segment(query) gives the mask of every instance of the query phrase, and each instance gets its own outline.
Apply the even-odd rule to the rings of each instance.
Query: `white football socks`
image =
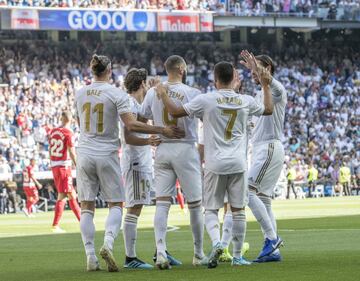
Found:
[[[264,233],[264,234],[268,239],[273,240],[277,238],[277,236],[273,228],[271,220],[268,215],[267,211],[264,204],[263,203],[256,194],[253,190],[250,190],[249,195],[249,201],[248,205],[257,220],[260,224]]]
[[[233,234],[233,241],[232,239],[233,245],[233,257],[237,258],[241,258],[241,250],[245,239],[246,231],[246,221],[245,210],[241,210],[236,212],[232,212],[233,222],[233,226],[232,230]]]
[[[122,208],[118,206],[114,206],[109,209],[109,213],[107,219],[105,223],[105,229],[104,244],[108,246],[111,251],[113,250],[114,241],[118,235],[119,232],[121,227],[122,217]]]
[[[95,234],[95,226],[93,220],[94,216],[94,212],[89,210],[82,210],[81,212],[80,223],[80,227],[82,239],[85,249],[86,255],[89,256],[94,256],[95,254],[95,248],[94,244]]]
[[[156,209],[154,219],[155,243],[156,241],[157,254],[161,254],[162,256],[166,257],[166,235],[168,218],[169,210],[171,205],[171,201],[156,201]]]
[[[212,245],[213,247],[219,243],[220,243],[220,225],[218,215],[218,210],[205,210],[205,223],[206,229],[210,238],[212,242]]]
[[[204,256],[203,247],[204,225],[204,217],[202,212],[202,208],[201,201],[197,201],[199,202],[192,203],[188,203],[188,207],[190,214],[190,223],[192,230],[194,246],[194,252],[198,257],[202,257]]]
[[[123,234],[125,247],[126,255],[128,257],[132,257],[130,258],[136,257],[136,250],[137,230],[137,226],[138,218],[139,217],[134,214],[129,214],[127,213],[124,220]]]
[[[259,199],[262,201],[266,208],[268,215],[271,220],[273,228],[275,232],[276,234],[277,232],[277,225],[275,217],[272,210],[272,199],[270,197],[263,195],[258,195]]]
[[[221,242],[224,248],[227,248],[229,245],[232,238],[232,234],[233,220],[231,211],[229,211],[225,214],[224,218],[222,231],[222,235]]]

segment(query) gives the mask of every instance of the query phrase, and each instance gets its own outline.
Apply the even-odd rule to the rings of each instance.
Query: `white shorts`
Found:
[[[171,143],[161,143],[156,149],[154,166],[155,170],[155,175],[154,184],[156,193],[156,197],[175,196],[176,194],[176,179],[178,178],[185,197],[188,202],[194,202],[202,199],[202,193],[201,170],[199,153],[194,143],[186,143],[175,142]]]
[[[246,171],[241,173],[220,175],[207,170],[205,170],[204,183],[204,193],[203,204],[205,209],[210,210],[216,210],[222,208],[224,204],[226,192],[228,195],[227,201],[230,205],[235,208],[244,208],[248,203],[248,192],[247,173]]]
[[[149,205],[151,200],[150,196],[150,192],[152,188],[153,184],[153,177],[152,172],[142,171],[133,168],[123,172],[123,178],[125,182],[126,199],[125,203],[125,207],[130,208],[128,207],[133,207],[136,205]]]
[[[118,153],[114,152],[108,156],[96,156],[78,153],[77,158],[76,173],[78,197],[80,201],[94,201],[100,191],[103,199],[107,202],[125,202],[125,193],[121,173],[120,163]]]
[[[282,143],[279,141],[274,141],[272,142],[263,143],[259,144],[255,144],[252,149],[252,160],[251,167],[249,171],[249,185],[257,190],[258,193],[262,193],[268,196],[271,196],[278,180],[281,172],[283,168],[284,158],[284,149]]]

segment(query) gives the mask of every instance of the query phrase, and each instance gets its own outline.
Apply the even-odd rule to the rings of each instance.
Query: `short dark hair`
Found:
[[[111,63],[110,59],[106,56],[102,56],[100,55],[94,54],[90,63],[91,71],[92,69],[93,74],[97,76],[101,76],[105,71],[110,63]]]
[[[63,112],[62,110],[61,116],[65,118],[66,118],[69,122],[72,116],[71,112],[66,110],[64,110]]]
[[[180,65],[185,64],[186,66],[186,63],[184,59],[180,56],[176,55],[171,55],[173,56],[168,57],[166,61],[165,62],[165,68],[167,72],[173,72],[173,71],[178,69]]]
[[[221,83],[226,85],[231,83],[233,79],[234,75],[234,67],[231,63],[222,61],[216,64],[214,70],[214,74],[215,80],[217,80]]]
[[[260,61],[263,67],[267,67],[270,66],[270,71],[271,75],[273,75],[275,70],[275,66],[273,60],[267,55],[259,55],[255,57],[258,61]]]
[[[147,77],[147,73],[146,69],[142,68],[141,69],[133,68],[129,70],[126,76],[124,81],[124,85],[128,93],[131,93],[137,91],[140,87],[143,81],[146,81]]]

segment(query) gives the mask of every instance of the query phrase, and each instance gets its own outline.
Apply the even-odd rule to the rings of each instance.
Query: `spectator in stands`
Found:
[[[308,196],[309,197],[311,198],[312,196],[312,192],[315,191],[316,183],[317,185],[318,175],[318,171],[314,165],[312,161],[309,164],[309,166],[307,174],[307,179],[309,191]]]
[[[297,198],[297,194],[295,189],[295,185],[296,175],[297,174],[295,169],[293,165],[288,164],[287,169],[288,167],[287,176],[287,194],[286,198],[289,199],[290,199],[290,189],[291,189],[295,196],[295,200]]]
[[[343,161],[341,168],[340,166],[339,179],[340,184],[342,187],[343,192],[344,190],[345,196],[351,196],[351,172],[346,161]]]

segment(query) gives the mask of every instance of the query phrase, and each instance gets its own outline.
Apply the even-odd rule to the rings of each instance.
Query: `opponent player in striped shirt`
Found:
[[[119,271],[113,255],[113,246],[120,229],[122,218],[122,204],[125,200],[118,151],[120,147],[119,134],[119,123],[120,119],[129,131],[144,133],[162,134],[167,137],[171,138],[175,137],[180,138],[184,136],[184,132],[175,127],[159,127],[151,126],[136,120],[131,111],[128,94],[109,83],[112,73],[110,60],[105,56],[93,55],[90,65],[95,81],[76,92],[75,97],[75,106],[80,128],[80,136],[77,151],[77,184],[81,209],[80,228],[87,259],[87,271],[99,270],[99,263],[95,253],[94,239],[95,235],[94,215],[95,205],[95,198],[100,191],[102,196],[109,206],[109,214],[106,221],[104,243],[99,253],[105,261],[109,271]]]
[[[261,225],[265,238],[264,247],[255,261],[260,262],[281,261],[281,256],[278,248],[282,245],[282,240],[277,235],[277,229],[276,222],[271,205],[271,197],[275,186],[279,178],[284,162],[284,149],[281,140],[285,115],[285,110],[287,102],[287,94],[283,85],[272,77],[270,86],[274,107],[273,114],[269,116],[261,116],[256,122],[251,141],[252,143],[252,152],[251,166],[249,172],[249,206],[257,220]],[[275,69],[274,63],[271,58],[266,55],[256,56],[256,63],[266,68],[273,76]],[[258,84],[260,84],[260,80],[254,65],[245,60],[241,63],[251,70],[253,79]],[[256,101],[261,102],[264,98],[264,91],[259,91],[256,96]],[[248,53],[242,51],[241,55],[247,57]]]
[[[198,140],[197,133],[197,120],[191,117],[179,118],[172,118],[164,106],[161,100],[156,97],[155,89],[151,88],[147,93],[142,105],[141,116],[148,119],[152,119],[156,126],[176,125],[185,131],[185,137],[176,141],[163,137],[162,140],[156,151],[154,168],[155,172],[154,184],[156,193],[156,209],[154,221],[155,234],[155,238],[157,250],[156,265],[161,269],[169,269],[171,261],[166,251],[166,235],[168,215],[171,203],[171,197],[176,195],[176,190],[175,186],[177,177],[178,178],[185,197],[187,201],[190,214],[190,223],[193,235],[194,247],[193,265],[198,265],[207,263],[207,259],[203,252],[203,218],[201,202],[202,196],[202,190],[200,160],[199,154],[195,144]],[[200,95],[200,91],[184,84],[183,81],[186,76],[186,64],[183,58],[179,56],[173,55],[168,58],[165,63],[166,71],[168,75],[168,80],[165,84],[169,87],[169,96],[176,104],[180,105],[188,102]]]
[[[233,219],[233,255],[232,266],[251,264],[241,256],[241,249],[245,238],[246,228],[245,209],[248,199],[247,170],[247,133],[246,129],[249,116],[254,115],[268,115],[272,113],[273,104],[269,87],[270,75],[264,68],[258,68],[258,73],[264,92],[264,103],[257,103],[252,97],[235,93],[232,87],[237,74],[231,63],[221,62],[216,65],[214,70],[215,84],[217,89],[215,93],[200,95],[188,103],[178,106],[170,99],[164,86],[158,86],[157,90],[168,112],[175,117],[194,116],[203,119],[204,133],[205,165],[204,190],[205,224],[208,233],[212,241],[213,249],[209,258],[208,267],[213,268],[217,266],[219,257],[223,252],[223,247],[221,243],[218,210],[223,206],[225,194],[227,191]],[[256,61],[252,55],[246,58],[250,63]]]
[[[71,117],[71,113],[67,111],[63,111],[61,114],[61,126],[57,128],[52,129],[49,136],[50,150],[50,157],[53,176],[56,189],[57,189],[58,195],[55,207],[54,218],[52,228],[52,232],[59,233],[66,232],[59,227],[59,223],[63,213],[64,208],[66,204],[66,198],[69,198],[69,205],[78,220],[80,220],[80,213],[81,213],[79,205],[77,201],[77,195],[73,185],[71,161],[76,165],[76,159],[73,138],[73,133],[70,129]]]

